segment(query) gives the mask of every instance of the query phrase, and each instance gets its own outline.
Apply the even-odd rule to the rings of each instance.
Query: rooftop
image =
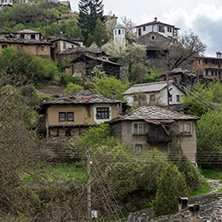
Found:
[[[159,81],[161,82],[156,82],[140,84],[133,85],[133,86],[123,93],[123,95],[133,94],[136,93],[140,93],[153,92],[160,91],[166,87],[167,87],[167,81]],[[169,84],[176,84],[172,81],[169,81]]]
[[[123,101],[119,100],[109,97],[104,96],[87,90],[79,90],[71,94],[57,98],[53,100],[47,101],[42,104],[42,106],[49,105],[62,105],[79,104],[100,104],[109,103],[113,104],[118,103],[126,103]]]
[[[130,120],[195,120],[199,119],[199,117],[188,115],[183,114],[156,106],[141,106],[141,107],[129,113],[113,119],[114,120],[109,121],[110,123],[113,122],[123,121]]]

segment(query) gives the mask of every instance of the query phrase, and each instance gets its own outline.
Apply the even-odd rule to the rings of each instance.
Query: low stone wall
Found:
[[[203,195],[191,198],[188,205],[195,204],[199,205],[200,209],[200,221],[203,222],[208,222],[212,221],[212,216],[213,212],[217,212],[221,210],[222,208],[222,193],[213,193],[215,194],[211,194]],[[152,210],[150,207],[149,209],[145,209],[140,211],[134,212],[129,214],[126,221],[129,222],[148,222],[146,221],[155,222],[167,222],[165,221],[174,222],[190,222],[190,211],[189,209],[179,212],[175,214],[162,216],[160,217],[153,218],[152,215]]]

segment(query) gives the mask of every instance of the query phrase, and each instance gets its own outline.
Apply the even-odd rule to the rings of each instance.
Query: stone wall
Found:
[[[190,199],[189,205],[194,204],[198,204],[200,208],[200,221],[203,222],[208,222],[212,221],[212,217],[213,213],[217,212],[221,212],[220,211],[222,207],[222,193],[216,193],[212,194],[203,195],[195,197],[194,197]],[[129,214],[126,221],[129,222],[149,222],[147,221],[154,222],[167,222],[165,221],[174,222],[190,222],[190,211],[189,209],[179,212],[175,214],[162,216],[160,217],[153,218],[152,215],[152,210],[153,209],[150,208],[135,212]]]

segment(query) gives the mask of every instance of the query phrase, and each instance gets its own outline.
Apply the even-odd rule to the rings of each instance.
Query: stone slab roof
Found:
[[[123,101],[119,100],[108,97],[86,90],[79,90],[71,94],[57,98],[53,100],[47,101],[42,104],[43,106],[46,105],[61,105],[80,104],[104,104],[126,103]]]
[[[139,120],[182,120],[198,120],[199,118],[199,117],[188,115],[183,114],[166,109],[156,106],[143,106],[133,111],[119,117],[112,119],[114,120],[109,121],[109,123],[123,121],[130,120],[128,121]]]
[[[52,42],[60,40],[62,40],[74,43],[79,42],[83,42],[83,40],[75,38],[73,38],[63,35],[59,34],[55,34],[53,35],[49,37],[48,36],[48,40]]]
[[[123,93],[123,95],[127,95],[137,93],[142,93],[155,92],[160,91],[166,87],[167,87],[167,81],[159,81],[161,82],[156,82],[140,84],[133,85],[133,86]],[[169,81],[169,84],[174,84],[173,81]]]
[[[54,96],[60,95],[64,95],[64,89],[66,88],[37,88],[38,92]]]
[[[51,45],[51,43],[49,42],[38,40],[21,39],[14,38],[1,38],[0,41],[0,43],[18,44],[37,45],[35,44],[42,45]]]

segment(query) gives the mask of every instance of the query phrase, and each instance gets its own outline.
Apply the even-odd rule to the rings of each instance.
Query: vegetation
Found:
[[[176,166],[171,164],[170,164],[165,168],[163,168],[160,176],[159,179],[158,177],[156,198],[153,203],[153,208],[155,216],[163,215],[168,214],[175,213],[178,209],[178,197],[182,196],[186,196],[187,197],[189,193],[189,188],[188,188],[186,183],[185,176],[179,172]]]

